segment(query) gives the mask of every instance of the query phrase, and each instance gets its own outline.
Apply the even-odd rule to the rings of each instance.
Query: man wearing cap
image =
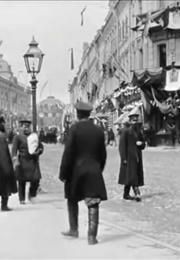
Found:
[[[106,151],[105,140],[103,131],[90,120],[88,119],[93,108],[90,104],[79,102],[75,106],[79,122],[73,124],[70,128],[61,162],[59,179],[65,183],[65,198],[67,198],[67,202],[69,219],[70,230],[66,232],[62,232],[63,235],[73,237],[78,237],[78,201],[84,200],[86,205],[88,208],[88,221],[89,225],[88,232],[88,244],[92,245],[97,243],[97,238],[96,240],[99,218],[99,205],[102,200],[107,200],[107,195],[104,181],[102,173],[104,169],[106,160]]]
[[[14,175],[14,171],[12,162],[11,157],[6,139],[5,132],[5,120],[3,116],[0,116],[0,186],[1,206],[1,210],[4,211],[8,211],[12,210],[8,207],[8,201],[9,195],[11,195],[13,193],[17,193],[17,189],[16,180]]]
[[[126,200],[131,200],[134,198],[130,196],[130,188],[132,187],[134,191],[135,195],[135,198],[137,202],[141,201],[139,186],[143,186],[144,184],[143,162],[142,161],[142,149],[146,148],[145,147],[145,144],[143,136],[141,132],[140,127],[138,121],[139,114],[131,114],[130,112],[129,117],[130,121],[130,125],[128,128],[124,128],[122,131],[119,145],[119,149],[121,160],[120,172],[119,177],[118,183],[124,185],[124,193],[123,198]]]
[[[22,132],[15,136],[13,140],[12,151],[12,155],[14,163],[16,177],[18,181],[18,191],[20,204],[25,204],[26,182],[30,182],[30,186],[28,196],[30,201],[33,202],[37,194],[37,189],[38,189],[41,176],[39,162],[39,157],[43,152],[43,145],[38,139],[37,135],[34,133],[31,134],[30,127],[32,121],[24,119],[20,121],[22,129]]]

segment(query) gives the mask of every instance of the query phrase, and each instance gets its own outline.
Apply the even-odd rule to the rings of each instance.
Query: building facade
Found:
[[[12,72],[11,67],[3,58],[3,56],[1,53],[0,58],[0,108],[1,114],[4,114],[6,118],[7,128],[18,127],[18,122],[20,118],[30,116],[31,110],[31,93],[30,88],[18,82],[16,77],[14,77]]]
[[[105,23],[98,31],[93,41],[89,46],[83,56],[83,60],[79,67],[76,79],[70,87],[71,104],[74,104],[77,100],[90,101],[94,104],[94,110],[98,113],[111,114],[113,118],[112,122],[122,113],[127,110],[131,110],[134,106],[138,106],[142,104],[142,110],[144,121],[149,116],[144,116],[145,113],[150,116],[144,97],[144,93],[148,98],[149,106],[155,108],[159,106],[155,97],[152,93],[151,86],[155,93],[159,83],[152,76],[157,78],[166,67],[171,66],[173,61],[177,67],[180,62],[180,49],[178,48],[180,41],[180,26],[179,9],[178,1],[173,0],[169,1],[158,0],[154,1],[133,0],[127,1],[118,0],[116,1],[109,1],[109,11],[106,18]],[[169,93],[165,93],[159,90],[159,101],[165,102]],[[142,86],[146,86],[148,90],[144,92]],[[150,84],[147,86],[146,82],[150,79]],[[150,76],[143,78],[141,74]],[[161,111],[163,119],[165,114]],[[165,25],[168,19],[168,26]],[[165,88],[165,83],[161,88]],[[150,89],[151,94],[147,94]],[[73,103],[72,102],[72,94],[73,96]]]
[[[42,127],[45,130],[52,128],[57,128],[58,131],[62,131],[62,123],[65,106],[63,102],[57,99],[53,96],[50,96],[40,102],[39,103],[37,109],[37,121],[38,129],[39,131]]]

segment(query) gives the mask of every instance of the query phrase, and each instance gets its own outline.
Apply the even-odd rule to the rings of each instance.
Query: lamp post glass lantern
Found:
[[[42,51],[39,49],[38,45],[33,36],[33,38],[30,44],[29,43],[29,48],[27,52],[24,55],[25,64],[27,71],[27,73],[31,74],[31,81],[30,81],[32,89],[32,110],[33,128],[33,132],[36,132],[37,122],[36,95],[36,86],[38,81],[37,81],[36,77],[39,72],[40,72],[44,55]]]

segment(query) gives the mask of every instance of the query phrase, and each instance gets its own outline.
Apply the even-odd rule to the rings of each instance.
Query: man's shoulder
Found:
[[[0,137],[1,141],[3,139],[5,139],[5,134],[4,133],[0,131]]]
[[[121,129],[121,132],[124,133],[128,133],[130,131],[130,127],[126,128],[128,127],[125,127]]]
[[[82,128],[86,131],[91,131],[96,132],[102,134],[103,134],[103,130],[98,126],[93,123],[94,122],[88,121],[81,121],[77,122],[74,126],[74,130],[76,127],[77,131],[78,129],[82,129]]]
[[[25,135],[23,133],[17,132],[15,136],[14,135],[14,139],[23,139]]]

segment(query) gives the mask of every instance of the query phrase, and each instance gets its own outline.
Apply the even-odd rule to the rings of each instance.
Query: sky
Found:
[[[85,1],[72,1],[68,0],[64,1],[0,1],[0,40],[3,41],[0,47],[0,53],[3,54],[3,59],[7,61],[11,67],[13,73],[21,83],[30,86],[30,76],[27,74],[23,57],[28,48],[33,36],[39,44],[38,47],[45,53],[41,71],[37,77],[38,82],[37,87],[37,102],[41,101],[49,96],[54,96],[67,104],[70,101],[68,89],[68,83],[71,82],[77,71],[81,61],[82,54],[83,42],[91,43],[97,32],[105,22],[105,18],[108,12],[108,1],[91,1],[93,0]],[[75,69],[71,72],[70,65],[70,48],[74,48],[74,59]],[[85,6],[84,19],[84,25],[81,27],[81,12]],[[42,92],[43,86],[47,81],[47,83]]]

